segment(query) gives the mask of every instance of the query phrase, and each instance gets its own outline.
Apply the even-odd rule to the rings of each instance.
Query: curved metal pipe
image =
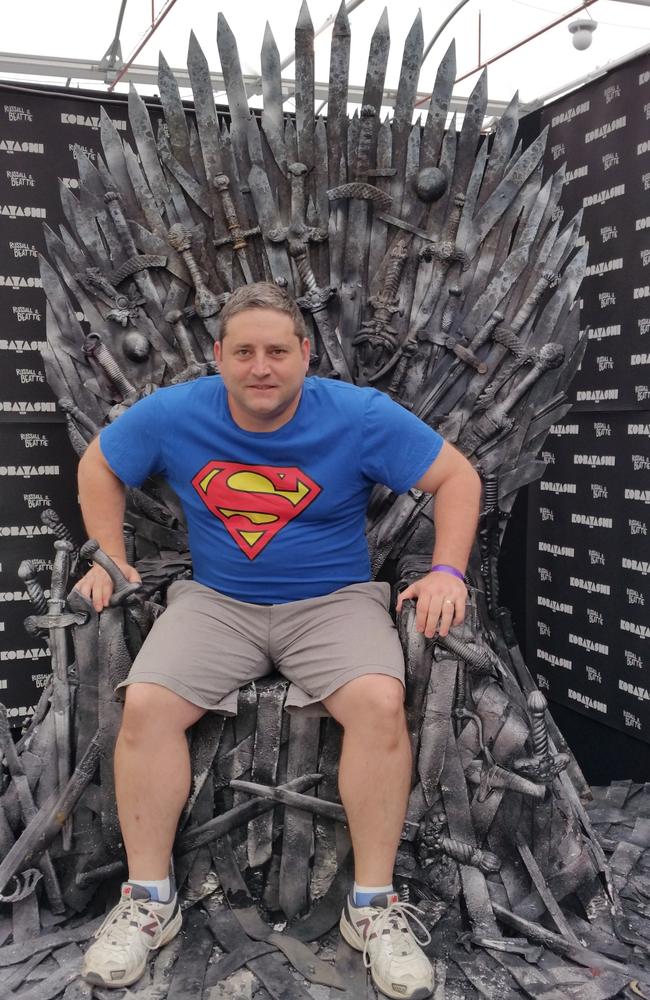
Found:
[[[431,40],[425,48],[423,53],[422,62],[424,61],[434,45],[446,27],[455,16],[470,0],[461,0],[444,20],[435,33]]]

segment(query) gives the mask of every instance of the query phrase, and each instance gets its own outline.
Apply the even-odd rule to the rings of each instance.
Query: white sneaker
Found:
[[[82,966],[82,975],[89,983],[100,986],[117,988],[131,985],[141,977],[145,970],[149,954],[169,942],[181,929],[182,919],[176,895],[167,903],[153,902],[145,888],[126,882],[122,887],[120,901],[109,913],[95,935],[96,940],[86,952]]]
[[[340,930],[343,938],[351,947],[362,952],[365,966],[369,968],[375,984],[387,997],[410,1000],[424,1000],[432,995],[434,985],[432,965],[418,944],[428,944],[432,938],[417,915],[422,912],[410,903],[400,903],[398,894],[381,894],[374,897],[368,906],[355,906],[348,896],[340,921]],[[409,925],[409,920],[418,925],[424,933],[424,937],[416,939]]]

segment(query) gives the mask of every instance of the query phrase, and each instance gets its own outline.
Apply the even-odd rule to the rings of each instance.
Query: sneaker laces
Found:
[[[155,950],[159,947],[165,921],[164,917],[152,909],[143,906],[145,901],[131,898],[121,899],[109,913],[101,925],[95,933],[95,938],[99,938],[105,930],[110,930],[110,943],[127,951],[134,929],[140,930],[145,918],[156,920],[157,926],[149,942],[146,935],[142,934],[142,944],[149,950]],[[137,911],[145,908],[145,914]]]
[[[403,943],[403,935],[405,929],[409,940],[413,939],[420,945],[425,946],[431,942],[431,936],[418,915],[424,915],[422,910],[410,903],[398,901],[377,909],[377,913],[372,917],[364,940],[363,959],[365,968],[370,968],[373,962],[369,952],[369,947],[373,934],[379,940],[387,928],[390,933],[392,945]],[[419,937],[410,925],[411,923],[417,926],[423,933],[424,937]],[[400,934],[400,941],[395,941],[395,934]],[[409,950],[403,950],[402,954],[407,954]],[[394,947],[395,952],[400,950]]]

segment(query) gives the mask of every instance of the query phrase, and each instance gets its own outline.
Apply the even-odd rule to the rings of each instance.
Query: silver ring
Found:
[[[450,604],[454,605],[455,603],[453,600],[449,599],[444,599],[443,602],[443,604]]]

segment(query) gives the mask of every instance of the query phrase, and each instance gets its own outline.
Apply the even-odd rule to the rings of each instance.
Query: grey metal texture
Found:
[[[499,602],[497,570],[501,540],[517,489],[542,473],[537,456],[550,425],[567,411],[566,391],[584,350],[575,302],[588,253],[578,246],[579,217],[561,229],[554,219],[564,181],[562,169],[542,185],[541,162],[547,135],[516,149],[517,99],[506,108],[492,138],[482,134],[488,80],[477,80],[460,132],[447,120],[456,70],[452,44],[432,81],[419,79],[424,39],[419,15],[406,38],[394,117],[381,121],[390,36],[386,12],[372,37],[360,112],[348,114],[351,29],[344,4],[334,20],[326,120],[315,112],[313,25],[305,3],[296,23],[296,115],[284,115],[280,57],[268,25],[261,52],[262,117],[250,113],[235,37],[220,14],[217,41],[231,121],[218,119],[207,58],[192,34],[187,59],[195,116],[186,115],[175,75],[161,56],[159,82],[165,125],[155,136],[144,102],[132,90],[128,103],[137,149],[125,145],[105,113],[102,118],[103,159],[79,162],[79,194],[61,188],[65,223],[58,234],[46,229],[41,274],[48,301],[45,370],[66,418],[72,446],[80,456],[99,429],[155,389],[211,373],[221,307],[235,287],[264,278],[286,287],[305,315],[312,348],[311,373],[380,388],[457,444],[479,471],[485,486],[480,531],[467,573],[470,596],[465,624],[445,640],[424,640],[408,606],[398,624],[407,664],[406,716],[414,760],[411,792],[396,865],[396,886],[434,933],[435,998],[544,996],[585,998],[650,994],[650,827],[650,796],[635,795],[641,811],[608,866],[620,832],[613,825],[629,803],[630,786],[600,804],[591,822],[583,804],[589,789],[533,683]],[[163,606],[168,585],[191,574],[185,521],[177,499],[160,479],[128,491],[126,543],[144,584],[131,586],[95,543],[79,551],[58,521],[54,580],[44,581],[27,561],[20,570],[34,608],[29,627],[50,638],[54,674],[28,730],[9,754],[0,795],[0,901],[12,917],[0,915],[0,965],[16,965],[11,996],[90,998],[82,982],[71,977],[76,955],[60,946],[87,940],[89,911],[125,871],[110,764],[122,708],[112,693]],[[286,681],[273,678],[241,690],[236,719],[203,719],[191,736],[192,787],[175,842],[176,871],[187,908],[186,937],[166,946],[127,998],[271,996],[280,998],[375,997],[358,955],[339,942],[335,929],[351,873],[350,841],[336,783],[341,734],[333,721],[301,720],[284,712]],[[369,506],[368,537],[374,573],[391,566],[397,590],[428,570],[434,529],[432,500],[416,490],[397,498],[378,486]],[[99,615],[65,581],[84,571],[84,557],[106,566],[116,585],[114,604]],[[411,121],[420,86],[432,94],[424,120]]]

